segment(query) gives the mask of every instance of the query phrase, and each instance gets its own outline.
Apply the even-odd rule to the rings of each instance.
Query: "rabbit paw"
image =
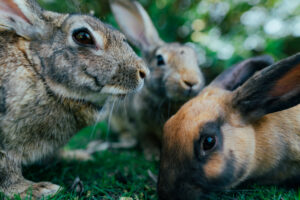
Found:
[[[59,157],[64,160],[68,160],[85,161],[92,161],[93,159],[92,154],[85,150],[61,150],[59,153]]]
[[[61,187],[57,185],[47,182],[38,182],[40,183],[35,183],[32,185],[25,191],[20,194],[20,197],[23,199],[29,197],[31,197],[32,200],[38,200],[44,198],[42,197],[52,196],[58,192]]]

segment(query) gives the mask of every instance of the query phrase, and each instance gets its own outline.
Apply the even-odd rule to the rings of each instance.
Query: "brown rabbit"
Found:
[[[163,145],[161,156],[158,190],[160,199],[204,199],[209,191],[230,189],[246,181],[256,181],[262,184],[275,184],[299,178],[300,174],[300,108],[299,104],[300,100],[300,53],[270,66],[252,75],[255,71],[271,64],[268,57],[261,57],[250,59],[223,73],[202,91],[200,95],[187,103],[167,122],[164,128]]]
[[[153,152],[154,147],[159,147],[163,125],[169,117],[177,111],[184,102],[198,94],[204,85],[204,78],[198,66],[197,54],[192,48],[186,45],[177,43],[166,43],[161,40],[149,16],[142,6],[137,1],[121,0],[111,0],[110,3],[112,11],[121,29],[125,34],[131,43],[141,50],[143,58],[150,68],[151,74],[145,81],[145,86],[140,93],[128,97],[125,101],[125,110],[122,105],[120,109],[113,115],[112,122],[113,129],[118,132],[126,133],[138,137],[140,142],[147,152]]]
[[[61,14],[45,11],[33,0],[0,0],[0,115],[0,191],[10,196],[18,192],[23,198],[30,187],[34,199],[57,192],[59,186],[46,182],[34,183],[23,178],[21,166],[31,163],[52,153],[67,142],[71,136],[86,125],[94,123],[96,119],[104,117],[106,112],[105,106],[108,98],[115,98],[139,90],[142,86],[148,71],[142,60],[138,57],[126,42],[124,35],[90,16],[75,14]]]

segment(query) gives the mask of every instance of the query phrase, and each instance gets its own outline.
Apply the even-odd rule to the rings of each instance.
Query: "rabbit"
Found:
[[[35,183],[25,179],[22,175],[22,166],[29,164],[52,154],[63,145],[78,131],[85,126],[105,117],[107,112],[107,103],[112,99],[124,98],[127,94],[139,91],[143,86],[144,80],[150,72],[142,59],[137,56],[127,42],[123,34],[91,16],[78,14],[61,14],[44,10],[33,0],[0,0],[0,139],[0,192],[10,197],[18,193],[23,199],[29,190],[34,200],[56,193],[60,186],[47,182],[41,182]]]
[[[159,199],[189,200],[196,199],[205,199],[209,197],[209,192],[215,190],[220,191],[234,188],[242,183],[251,183],[255,181],[261,184],[282,184],[288,181],[299,178],[300,172],[300,104],[300,57],[300,53],[273,64],[272,59],[267,56],[258,57],[247,60],[226,71],[219,76],[196,97],[188,102],[173,116],[167,122],[164,127],[164,131],[160,167],[158,186]]]
[[[113,131],[120,133],[121,137],[127,137],[130,135],[137,139],[147,155],[157,154],[159,150],[163,125],[168,118],[178,110],[183,103],[198,94],[203,87],[205,83],[204,77],[198,65],[198,61],[196,51],[191,47],[187,45],[178,43],[165,43],[159,36],[149,16],[140,3],[136,1],[122,0],[111,0],[110,4],[112,12],[121,30],[126,36],[131,44],[141,50],[142,57],[150,69],[150,75],[145,80],[145,85],[141,92],[128,96],[124,102],[125,106],[120,106],[121,110],[116,110],[113,115],[111,120],[111,124]]]

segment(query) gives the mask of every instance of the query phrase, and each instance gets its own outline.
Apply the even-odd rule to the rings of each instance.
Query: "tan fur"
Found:
[[[6,0],[7,2],[7,6],[2,7],[4,8],[2,9],[7,9],[12,12],[15,13],[29,23],[30,23],[29,19],[24,15],[20,9],[13,0]],[[4,6],[3,5],[0,5],[0,6]]]
[[[279,182],[299,174],[300,166],[300,106],[296,106],[296,107],[280,112],[268,115],[264,117],[260,123],[254,124],[254,128],[256,133],[256,148],[255,155],[256,153],[255,166],[255,170],[251,173],[258,177],[273,168],[275,168],[273,173],[265,181],[270,183]],[[283,159],[287,159],[284,164],[280,163]],[[265,156],[266,152],[268,152],[268,157]],[[289,154],[289,159],[285,158]],[[284,170],[287,166],[288,170]]]
[[[275,64],[256,74],[240,87],[234,91],[228,91],[213,82],[210,86],[206,87],[198,96],[188,102],[173,116],[165,123],[163,141],[158,188],[160,199],[195,199],[203,195],[202,190],[208,191],[213,190],[225,190],[236,186],[245,181],[257,181],[262,184],[277,184],[300,177],[300,105],[292,107],[297,101],[292,101],[292,96],[299,95],[299,81],[297,73],[299,69],[300,54]],[[284,109],[289,103],[286,99],[291,98],[291,108],[278,112],[271,109],[273,113],[262,116],[257,112],[257,118],[249,118],[233,103],[240,102],[236,98],[249,88],[254,88],[253,94],[258,94],[254,91],[261,90],[263,95],[259,101],[270,98],[268,93],[275,94],[267,91],[274,89],[275,83],[287,86],[279,90],[275,87],[275,93],[281,96],[272,102],[281,101]],[[201,148],[201,139],[206,134],[214,134],[216,139],[216,145],[212,152],[208,151],[206,155],[198,154],[205,152]],[[254,83],[269,80],[271,86],[265,85],[260,88]],[[250,99],[245,106],[249,105],[254,99]],[[263,107],[266,107],[273,104],[269,103]],[[257,104],[257,109],[262,105]],[[226,76],[231,77],[228,72]],[[277,105],[276,109],[281,110]],[[287,69],[283,73],[282,69]]]
[[[221,156],[217,154],[213,156],[212,157],[209,162],[208,160],[207,166],[206,164],[204,167],[204,172],[206,177],[211,178],[217,178],[219,174],[221,174],[224,168],[223,156],[222,158]]]

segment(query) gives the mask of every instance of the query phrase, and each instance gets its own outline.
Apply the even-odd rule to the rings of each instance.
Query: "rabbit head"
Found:
[[[113,95],[118,96],[137,91],[142,88],[145,78],[149,72],[143,61],[138,57],[127,43],[124,35],[92,16],[75,14],[60,14],[44,10],[33,0],[0,0],[0,30],[6,32],[8,36],[13,35],[18,42],[18,47],[30,61],[37,73],[44,82],[50,92],[64,98],[68,98],[101,106],[105,100],[107,96]]]
[[[144,59],[150,68],[151,74],[146,80],[146,87],[155,94],[162,97],[166,97],[171,100],[177,101],[186,100],[198,94],[204,85],[204,78],[199,68],[197,56],[195,50],[187,45],[176,43],[166,43],[160,39],[159,35],[146,11],[144,9],[137,1],[119,0],[111,0],[111,9],[121,29],[125,34],[131,43],[140,49]]]
[[[226,71],[219,76],[196,97],[188,102],[165,124],[162,147],[158,189],[160,199],[191,199],[206,198],[209,191],[215,190],[219,191],[233,187],[249,177],[257,177],[268,174],[277,167],[281,171],[278,159],[282,159],[285,149],[290,148],[283,145],[283,139],[276,132],[284,127],[284,132],[290,131],[292,136],[299,132],[300,126],[295,119],[299,116],[299,108],[290,110],[282,116],[265,117],[266,114],[276,112],[296,106],[300,101],[300,54],[294,56],[272,65],[272,59],[266,56],[249,59]],[[288,120],[291,126],[282,125],[281,120]],[[299,140],[293,144],[299,146]],[[280,178],[284,178],[282,173]]]

